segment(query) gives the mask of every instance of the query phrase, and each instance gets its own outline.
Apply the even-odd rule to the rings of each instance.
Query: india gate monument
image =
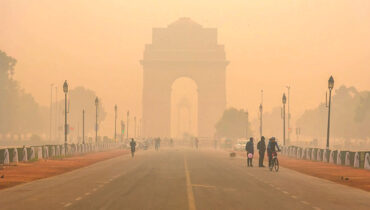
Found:
[[[190,78],[196,83],[198,95],[198,137],[213,137],[215,130],[215,124],[221,117],[226,107],[225,72],[228,62],[225,57],[224,45],[217,44],[217,28],[206,28],[188,18],[181,18],[165,28],[153,28],[152,33],[152,43],[146,45],[143,58],[141,61],[143,68],[143,128],[142,132],[144,137],[170,137],[171,133],[171,87],[175,80],[182,77]]]

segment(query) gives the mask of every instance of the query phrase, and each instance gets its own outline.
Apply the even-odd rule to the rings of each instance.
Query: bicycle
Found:
[[[275,172],[278,172],[279,168],[279,162],[277,156],[277,152],[273,152],[272,154],[272,158],[270,167],[270,171],[275,170]]]

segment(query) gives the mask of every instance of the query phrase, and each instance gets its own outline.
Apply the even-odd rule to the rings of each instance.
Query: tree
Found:
[[[281,107],[275,107],[270,111],[263,112],[263,128],[262,135],[267,139],[271,137],[275,137],[280,140],[278,141],[282,143],[283,129],[283,120],[281,116]],[[258,117],[252,121],[252,124],[254,129],[259,131],[260,127],[260,118]]]
[[[332,100],[331,131],[331,136],[334,137],[346,139],[365,139],[370,137],[370,132],[369,128],[370,120],[370,91],[365,91],[359,92],[353,87],[349,87],[341,86],[336,90]],[[315,137],[326,136],[327,122],[327,109],[325,104],[319,104],[319,106],[313,109],[305,111],[301,117],[297,121],[297,125],[302,128],[303,134]]]
[[[95,101],[96,95],[94,91],[85,88],[79,85],[78,87],[71,89],[68,94],[68,98],[69,102],[68,105],[69,109],[68,118],[68,123],[70,126],[70,133],[73,135],[78,136],[78,131],[81,136],[82,132],[82,110],[85,109],[85,133],[87,136],[88,132],[95,131],[96,112]],[[59,112],[59,132],[63,132],[64,118],[64,110],[65,104],[64,99],[59,101],[58,102],[58,107],[60,107]],[[105,110],[103,106],[103,101],[99,98],[98,115],[98,124],[105,120],[106,114]]]
[[[248,129],[248,135],[252,136],[252,132],[250,128],[250,124],[247,117],[247,113],[243,110],[238,110],[234,108],[230,108],[226,110],[225,110],[221,119],[217,122],[215,126],[216,130],[216,136],[223,138],[223,137],[227,138],[231,138],[233,139],[246,137],[246,129]]]
[[[44,130],[46,124],[47,118],[45,114],[45,107],[40,107],[38,104],[30,94],[25,93],[25,91],[20,88],[17,82],[12,78],[14,74],[14,68],[16,63],[15,59],[9,56],[4,52],[0,51],[0,121],[0,133],[14,133],[21,134],[33,132],[34,133],[42,133]],[[34,122],[37,118],[37,123]]]

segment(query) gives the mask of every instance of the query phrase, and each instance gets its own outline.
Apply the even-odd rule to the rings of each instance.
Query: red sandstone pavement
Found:
[[[110,151],[100,152],[94,153],[54,160],[40,160],[35,162],[23,163],[19,163],[13,166],[3,166],[0,170],[0,179],[0,189],[11,187],[16,185],[36,180],[53,176],[67,172],[72,170],[90,165],[97,162],[113,158],[119,156],[124,155],[129,153],[125,150],[112,150]]]
[[[370,192],[370,170],[360,169],[346,166],[342,166],[321,162],[304,160],[300,160],[289,158],[285,156],[279,155],[279,162],[281,166],[309,175],[320,178],[328,180],[345,185],[365,190]],[[254,166],[258,166],[258,153],[254,158],[253,162]],[[239,155],[247,157],[245,152],[238,152]],[[267,160],[267,155],[264,159]]]

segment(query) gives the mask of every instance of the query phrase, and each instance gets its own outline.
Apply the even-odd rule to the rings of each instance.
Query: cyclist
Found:
[[[136,147],[136,140],[135,142],[133,138],[132,137],[130,144],[132,157],[134,157],[134,155]]]
[[[267,146],[268,159],[269,163],[269,167],[271,167],[272,156],[274,152],[275,154],[276,150],[275,148],[279,149],[277,150],[280,151],[280,149],[275,139],[275,137],[271,137],[269,140],[268,147]]]

